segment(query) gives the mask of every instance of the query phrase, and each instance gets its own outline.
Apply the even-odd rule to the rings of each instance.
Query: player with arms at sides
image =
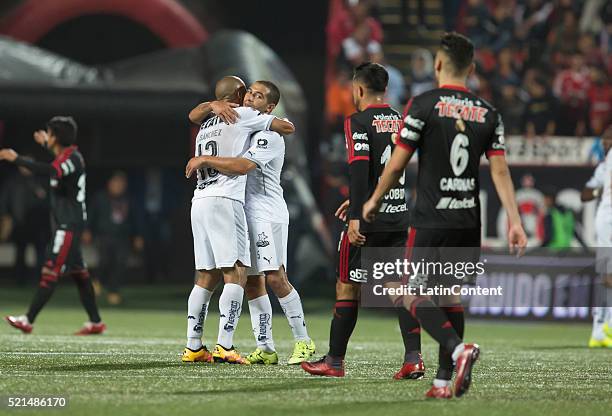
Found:
[[[235,157],[244,153],[248,147],[251,134],[261,130],[273,130],[283,134],[291,134],[294,130],[293,124],[247,107],[230,106],[232,114],[236,114],[238,118],[235,124],[227,124],[218,116],[202,118],[202,108],[211,105],[206,103],[195,108],[190,114],[190,120],[202,122],[196,141],[195,157],[189,161],[185,172],[197,172],[197,184],[192,201],[191,218],[194,245],[196,281],[188,300],[187,344],[181,361],[188,362],[201,361],[208,362],[212,361],[249,364],[233,347],[233,336],[240,315],[246,280],[245,266],[250,266],[250,252],[246,218],[243,205],[247,177],[226,175],[212,168],[197,168],[197,157],[204,155],[227,157]],[[220,318],[217,344],[212,355],[202,343],[203,328],[211,295],[215,287],[222,279],[225,283],[219,302]],[[242,103],[246,90],[244,82],[236,77],[228,76],[221,79],[216,85],[215,92],[217,99],[238,105]]]
[[[602,139],[606,155],[604,161],[598,165],[593,176],[587,183],[581,194],[581,200],[585,202],[601,197],[596,214],[595,223],[597,247],[597,270],[602,276],[602,282],[605,289],[601,297],[601,306],[593,308],[593,328],[588,344],[589,348],[599,348],[603,347],[612,348],[612,198],[610,186],[612,178],[612,126],[609,126],[604,132]]]
[[[367,271],[361,268],[362,247],[405,247],[409,219],[403,177],[386,196],[384,209],[374,223],[366,223],[360,219],[363,205],[371,193],[391,156],[395,144],[392,139],[400,130],[402,125],[401,115],[384,101],[389,75],[383,66],[373,63],[365,63],[355,68],[353,79],[353,98],[358,111],[345,120],[345,134],[349,167],[349,187],[350,199],[341,206],[336,214],[342,219],[348,216],[348,224],[340,237],[337,266],[336,301],[330,332],[329,353],[318,361],[302,363],[302,368],[310,374],[317,375],[341,377],[345,375],[344,360],[349,340],[357,321],[362,284],[367,282]],[[394,378],[421,378],[425,371],[420,355],[420,331],[418,321],[404,311],[405,318],[400,315],[400,327],[406,347],[405,367]]]
[[[56,157],[51,164],[34,161],[21,157],[12,149],[0,149],[0,160],[5,160],[27,168],[37,174],[49,176],[51,189],[50,198],[52,233],[53,238],[48,247],[47,258],[41,273],[41,278],[39,286],[27,313],[21,316],[9,316],[5,318],[9,324],[25,333],[31,333],[35,318],[53,294],[60,276],[72,276],[77,286],[81,301],[90,319],[75,335],[101,334],[107,328],[100,318],[90,277],[82,255],[80,241],[87,217],[85,200],[86,192],[86,177],[84,160],[76,145],[77,125],[72,117],[55,116],[48,122],[46,131],[40,130],[34,133],[34,140],[51,152]]]
[[[196,168],[212,168],[230,176],[247,175],[245,202],[245,209],[250,236],[251,266],[247,271],[248,276],[245,290],[248,301],[252,325],[257,347],[255,351],[245,358],[252,364],[278,364],[278,356],[275,349],[272,333],[272,307],[266,289],[266,282],[277,297],[291,327],[295,341],[294,351],[287,364],[298,364],[307,359],[314,353],[315,345],[308,335],[300,296],[289,282],[286,273],[289,216],[281,184],[281,175],[285,153],[285,143],[283,137],[272,131],[261,131],[251,136],[249,149],[239,157],[227,157],[199,156]],[[280,91],[276,85],[268,81],[256,81],[247,90],[244,100],[244,106],[253,108],[261,113],[270,114],[280,102]]]
[[[517,249],[521,254],[527,243],[514,195],[514,188],[504,154],[504,132],[502,118],[493,107],[466,89],[467,78],[474,68],[473,59],[474,49],[470,40],[456,32],[443,35],[435,60],[435,74],[440,87],[413,98],[407,105],[404,122],[397,145],[372,196],[364,205],[363,218],[372,222],[379,214],[384,195],[397,183],[414,152],[419,149],[416,205],[412,216],[409,240],[414,249],[423,248],[423,252],[443,252],[445,247],[451,247],[450,252],[469,252],[472,258],[466,259],[459,253],[457,261],[478,261],[481,241],[479,194],[479,163],[483,152],[489,157],[490,170],[495,187],[508,216],[508,241],[511,251]],[[419,321],[421,325],[439,344],[439,367],[432,388],[426,393],[429,398],[451,398],[453,393],[450,387],[453,368],[456,372],[453,394],[458,397],[466,393],[471,383],[472,368],[480,353],[477,344],[463,344],[464,316],[460,296],[440,296],[439,307],[427,296],[405,295],[403,304]],[[420,284],[422,288],[432,287],[436,276],[419,275],[411,277],[411,281]],[[413,251],[414,259],[421,259],[417,254]]]

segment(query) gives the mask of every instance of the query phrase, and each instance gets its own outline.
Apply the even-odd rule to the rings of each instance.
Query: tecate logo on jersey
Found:
[[[406,203],[405,203],[398,205],[392,205],[388,203],[384,202],[383,202],[380,209],[379,208],[379,213],[387,213],[391,214],[395,213],[399,213],[408,211],[408,208]]]
[[[436,209],[468,209],[475,208],[477,205],[474,197],[470,198],[458,199],[451,197],[442,197],[437,204]]]
[[[369,151],[369,144],[367,143],[355,143],[354,145],[354,149],[355,151],[359,151],[363,150],[364,151]]]

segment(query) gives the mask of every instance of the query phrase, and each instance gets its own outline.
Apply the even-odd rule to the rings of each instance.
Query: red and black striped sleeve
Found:
[[[349,192],[350,204],[348,214],[348,219],[360,219],[363,205],[368,197],[368,193],[370,146],[367,128],[358,121],[354,115],[345,119],[345,135],[349,167]]]

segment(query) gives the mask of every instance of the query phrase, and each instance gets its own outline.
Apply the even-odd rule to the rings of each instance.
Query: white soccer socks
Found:
[[[211,296],[213,292],[201,287],[195,284],[188,299],[187,335],[187,343],[186,347],[194,351],[196,351],[202,347],[203,329]]]
[[[253,331],[257,345],[262,351],[270,353],[275,351],[275,348],[272,335],[272,306],[268,295],[264,295],[249,301],[248,303]]]
[[[302,341],[311,342],[307,332],[303,309],[300,297],[298,293],[294,288],[292,291],[286,296],[282,298],[279,298],[280,305],[286,316],[292,331],[294,337],[296,341]]]
[[[244,289],[240,285],[231,283],[226,283],[219,299],[219,306],[220,316],[218,337],[217,344],[229,350],[233,345],[233,336],[239,320],[244,293]]]

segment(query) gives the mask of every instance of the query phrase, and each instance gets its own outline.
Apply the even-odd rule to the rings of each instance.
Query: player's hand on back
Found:
[[[339,206],[334,215],[342,221],[346,221],[347,217],[347,212],[350,204],[350,200],[346,200]]]
[[[9,162],[14,162],[18,156],[18,154],[12,149],[3,149],[1,150],[0,151],[0,160],[5,160]]]
[[[511,224],[508,230],[508,241],[510,253],[512,254],[516,253],[517,257],[523,256],[528,240],[526,234],[522,226],[519,222],[518,224]]]
[[[231,103],[224,101],[212,101],[210,104],[213,113],[217,115],[221,120],[227,124],[231,124],[235,123],[238,119],[240,115],[233,109],[240,106],[235,103]]]
[[[354,219],[349,221],[348,234],[349,241],[352,245],[359,246],[363,246],[366,241],[366,237],[359,232],[360,226],[360,219]]]
[[[366,222],[370,222],[374,221],[376,213],[377,213],[380,207],[380,202],[373,199],[373,198],[369,198],[363,206],[362,215],[364,219]]]

